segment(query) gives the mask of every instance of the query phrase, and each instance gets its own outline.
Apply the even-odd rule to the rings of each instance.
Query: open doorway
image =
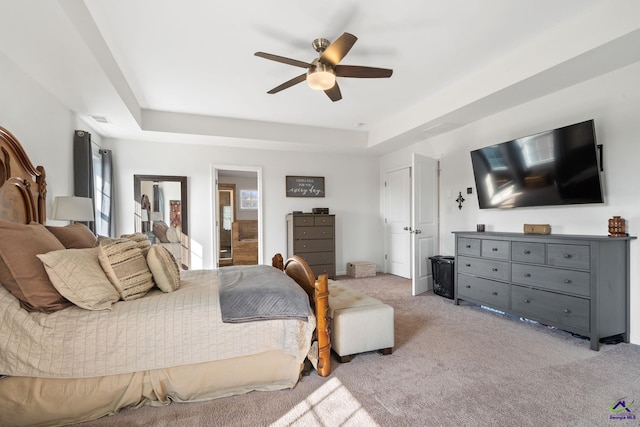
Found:
[[[246,265],[259,264],[263,262],[262,249],[262,232],[261,169],[248,167],[220,166],[214,168],[215,189],[214,198],[215,225],[214,240],[214,265],[221,267],[233,265]]]

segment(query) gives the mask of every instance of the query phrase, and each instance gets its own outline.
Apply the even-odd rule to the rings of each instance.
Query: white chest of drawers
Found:
[[[457,306],[461,300],[498,309],[505,312],[557,327],[590,338],[590,349],[598,350],[600,338],[621,334],[625,342],[629,342],[629,250],[631,237],[584,236],[580,235],[533,235],[517,233],[498,233],[454,232],[456,240],[456,281],[454,302]]]

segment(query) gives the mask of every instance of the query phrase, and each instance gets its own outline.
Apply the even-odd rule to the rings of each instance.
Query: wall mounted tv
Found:
[[[579,123],[521,138],[472,151],[471,156],[480,209],[604,203],[598,163],[599,148],[596,144],[594,120]]]

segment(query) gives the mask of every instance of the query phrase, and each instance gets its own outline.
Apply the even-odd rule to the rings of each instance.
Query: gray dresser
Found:
[[[329,214],[289,214],[286,216],[287,226],[287,256],[297,255],[303,258],[311,268],[316,278],[321,274],[327,274],[330,278],[335,279],[336,274],[335,257],[335,215]]]
[[[473,232],[454,232],[456,241],[456,281],[454,301],[456,305],[462,300],[494,308],[511,314],[557,327],[589,338],[591,350],[598,350],[600,338],[623,334],[624,342],[629,342],[629,256],[630,240],[636,237],[618,237],[575,235],[539,235],[515,233]]]

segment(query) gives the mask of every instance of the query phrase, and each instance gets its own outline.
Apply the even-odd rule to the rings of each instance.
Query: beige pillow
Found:
[[[139,298],[145,295],[154,285],[153,279],[145,258],[141,250],[134,241],[127,239],[117,239],[110,242],[104,242],[99,245],[99,262],[106,275],[110,281],[117,290],[123,300],[131,300]]]
[[[174,256],[168,249],[160,245],[152,245],[147,256],[147,264],[152,273],[155,284],[164,292],[171,292],[177,290],[180,284],[180,274],[178,265]]]
[[[67,307],[71,305],[55,288],[49,278],[43,265],[36,255],[52,251],[65,249],[61,242],[41,224],[37,223],[25,224],[19,224],[0,220],[0,281],[8,291],[14,295],[20,302],[21,306],[28,311],[53,312]]]
[[[166,236],[169,243],[180,243],[181,239],[181,232],[178,228],[174,227],[170,227],[167,231]]]
[[[70,249],[54,251],[44,254],[36,255],[42,262],[53,285],[64,297],[79,307],[89,310],[100,310],[111,309],[112,304],[119,300],[120,296],[105,274],[100,264],[98,257],[100,249],[96,247],[87,249]]]
[[[97,246],[97,241],[96,237],[90,229],[86,225],[77,223],[79,224],[71,224],[63,227],[53,226],[45,226],[67,249],[76,249],[91,248]]]

